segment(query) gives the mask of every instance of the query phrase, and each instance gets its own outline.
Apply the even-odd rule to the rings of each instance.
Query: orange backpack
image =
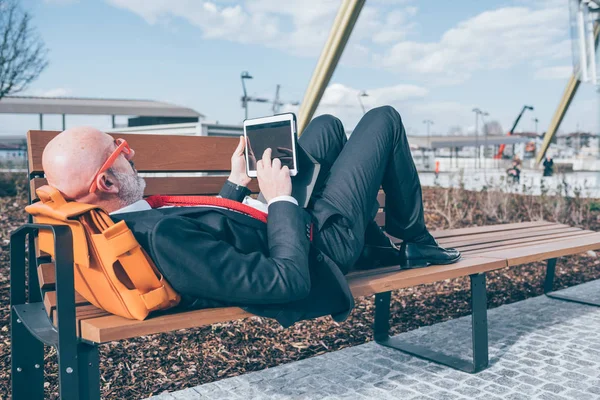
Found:
[[[40,201],[26,207],[26,211],[33,216],[34,222],[55,225],[67,225],[71,227],[73,238],[75,290],[89,302],[105,311],[130,319],[144,320],[150,312],[174,307],[179,303],[180,297],[159,272],[151,259],[140,246],[131,231],[122,220],[115,224],[106,212],[96,206],[75,202],[67,202],[59,191],[47,185],[36,189]],[[52,232],[40,231],[38,238],[38,249],[54,256],[54,244]]]

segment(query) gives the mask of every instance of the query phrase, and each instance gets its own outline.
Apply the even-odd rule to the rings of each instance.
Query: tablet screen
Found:
[[[249,160],[248,161],[249,170],[256,170],[256,161],[261,159],[264,152],[267,148],[272,148],[272,158],[279,158],[283,166],[287,166],[290,170],[294,168],[292,145],[292,128],[291,121],[280,121],[255,125],[250,125],[246,126],[246,130]]]

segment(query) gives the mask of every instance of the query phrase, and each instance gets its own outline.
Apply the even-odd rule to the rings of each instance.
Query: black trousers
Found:
[[[399,113],[389,105],[368,111],[358,124],[348,140],[340,120],[330,115],[324,115],[313,119],[300,137],[299,142],[305,150],[321,163],[321,171],[308,208],[316,221],[317,229],[314,241],[316,246],[338,264],[345,274],[352,267],[362,251],[366,226],[373,221],[378,209],[377,195],[381,186],[386,194],[386,231],[397,238],[409,240],[426,232],[420,182],[410,151],[404,127]]]

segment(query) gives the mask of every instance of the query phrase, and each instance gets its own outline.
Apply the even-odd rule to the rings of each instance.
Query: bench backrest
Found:
[[[223,176],[204,176],[200,177],[180,176],[158,176],[146,178],[147,185],[145,195],[160,194],[183,195],[213,195],[218,193],[229,172],[231,155],[239,139],[228,137],[185,136],[144,134],[110,134],[116,138],[124,138],[136,152],[134,161],[136,169],[143,173],[192,173],[202,172],[219,173]],[[32,200],[35,199],[35,188],[46,184],[42,163],[42,153],[47,143],[60,132],[54,131],[29,131],[27,135],[28,167],[30,175]],[[259,191],[255,180],[250,187],[254,192]]]
[[[146,177],[146,184],[145,195],[161,194],[166,195],[216,195],[220,190],[230,170],[231,164],[231,156],[238,142],[238,137],[191,136],[148,134],[130,134],[110,133],[113,137],[126,139],[128,143],[136,152],[134,160],[136,169],[142,173],[168,173],[172,175],[176,173],[211,173],[210,176],[158,176]],[[48,142],[60,132],[56,131],[29,131],[27,135],[28,165],[30,175],[31,201],[35,201],[35,189],[46,184],[42,164],[42,153]],[[378,198],[381,208],[377,218],[378,224],[383,225],[385,196],[381,192]],[[258,192],[258,183],[254,179],[250,185],[253,194]]]

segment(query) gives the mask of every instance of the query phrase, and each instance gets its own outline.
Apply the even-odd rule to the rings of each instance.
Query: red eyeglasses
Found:
[[[127,143],[125,139],[116,139],[115,143],[117,146],[113,153],[109,157],[106,161],[100,168],[94,176],[92,183],[89,190],[90,193],[94,193],[97,189],[97,181],[98,175],[108,170],[114,163],[120,154],[124,153],[128,155],[131,154],[131,149]]]

